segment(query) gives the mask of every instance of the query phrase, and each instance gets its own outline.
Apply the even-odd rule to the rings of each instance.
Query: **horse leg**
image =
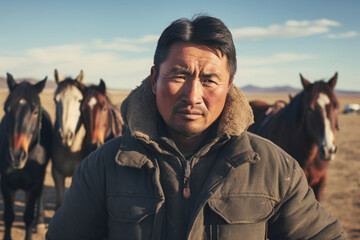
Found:
[[[57,197],[57,201],[55,210],[57,210],[62,204],[64,198],[65,192],[65,176],[62,174],[57,170],[56,170],[53,165],[52,171],[52,175],[54,180],[56,192]]]
[[[25,224],[26,232],[25,240],[31,240],[32,238],[32,226],[34,225],[35,209],[36,202],[40,199],[41,191],[41,184],[36,184],[31,190],[26,192],[26,206],[24,214],[24,220]]]
[[[43,189],[42,189],[39,197],[36,199],[34,209],[34,220],[31,227],[34,233],[37,233],[38,231],[39,224],[43,224],[44,222],[44,194]]]
[[[15,216],[13,206],[14,208],[15,195],[15,191],[11,191],[5,184],[3,178],[1,181],[1,190],[3,195],[4,203],[4,217],[5,227],[4,240],[11,240],[11,229]]]

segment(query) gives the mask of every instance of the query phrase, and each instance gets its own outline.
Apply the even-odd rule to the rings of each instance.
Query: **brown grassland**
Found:
[[[340,130],[336,136],[338,148],[338,153],[335,160],[331,163],[328,172],[328,180],[322,204],[333,216],[337,217],[348,235],[349,239],[360,239],[360,158],[360,115],[354,114],[345,115],[341,113],[344,106],[349,103],[360,103],[360,95],[349,96],[347,95],[337,96],[340,102],[339,117]],[[49,222],[54,213],[55,201],[55,196],[54,183],[51,176],[51,161],[47,168],[44,190],[45,196],[45,219],[46,223],[38,228],[38,233],[33,235],[33,240],[43,239]],[[24,239],[24,226],[22,218],[25,205],[23,192],[19,191],[16,196],[15,206],[16,218],[12,230],[13,239]],[[53,91],[47,90],[41,94],[41,101],[43,106],[49,113],[53,122],[55,113],[53,99]],[[260,99],[272,104],[277,99],[288,100],[288,94],[274,95],[269,95],[247,94],[248,100]],[[126,96],[128,92],[120,91],[110,91],[109,95],[115,105],[120,106],[121,102]],[[2,221],[3,207],[2,194],[0,197],[0,238],[3,238],[4,228],[4,222]],[[0,106],[2,107],[8,93],[0,90]],[[67,186],[71,185],[71,178],[67,178]],[[0,112],[0,120],[3,115],[3,109]]]

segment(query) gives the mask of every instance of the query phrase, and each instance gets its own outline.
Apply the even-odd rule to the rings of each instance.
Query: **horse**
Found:
[[[81,114],[82,120],[85,126],[86,132],[85,138],[83,143],[83,147],[86,155],[102,145],[108,140],[115,137],[122,135],[124,127],[124,122],[120,114],[120,112],[111,102],[109,98],[106,93],[106,86],[104,81],[101,78],[99,85],[92,85],[86,88],[84,92],[84,98],[81,104]]]
[[[0,161],[1,183],[1,190],[4,202],[4,218],[5,226],[4,239],[11,239],[11,229],[14,218],[14,203],[16,191],[21,190],[25,191],[26,195],[25,211],[23,217],[25,224],[26,235],[24,239],[31,239],[32,231],[33,226],[36,229],[38,223],[44,223],[43,209],[43,186],[47,164],[51,156],[52,125],[49,115],[41,104],[39,95],[42,91],[45,85],[47,78],[34,84],[24,81],[17,84],[12,75],[7,72],[7,81],[9,93],[4,104],[4,108],[5,114],[0,124]]]
[[[313,189],[316,199],[320,202],[322,198],[326,182],[326,172],[329,166],[329,162],[335,158],[337,150],[335,138],[336,130],[339,130],[337,116],[339,104],[334,91],[338,76],[337,72],[335,75],[326,82],[322,80],[311,83],[300,74],[303,90],[294,97],[290,96],[290,103],[280,102],[280,105],[270,105],[264,102],[258,100],[249,102],[254,112],[254,119],[255,123],[249,127],[249,131],[269,139],[279,146],[297,160],[304,171],[308,181],[309,186]]]
[[[65,193],[65,178],[72,176],[84,157],[84,153],[82,146],[85,135],[85,129],[82,123],[81,118],[80,106],[83,99],[83,92],[86,86],[82,83],[84,76],[83,71],[81,71],[77,78],[73,79],[71,77],[63,78],[55,68],[54,74],[57,85],[54,95],[54,100],[56,107],[56,113],[53,131],[53,143],[52,150],[53,154],[52,159],[52,175],[55,185],[57,197],[56,210],[60,207],[63,201]]]

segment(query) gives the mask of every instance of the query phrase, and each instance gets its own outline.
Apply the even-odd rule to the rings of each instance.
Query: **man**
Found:
[[[158,42],[150,77],[144,80],[140,87],[131,92],[121,107],[123,117],[128,127],[123,136],[109,142],[84,160],[74,176],[64,202],[51,221],[46,239],[247,239],[346,239],[340,224],[315,200],[313,192],[309,188],[303,173],[296,161],[272,143],[245,131],[252,122],[252,112],[242,92],[232,84],[236,70],[236,54],[230,30],[218,19],[201,15],[192,21],[180,19],[172,23],[162,34]]]

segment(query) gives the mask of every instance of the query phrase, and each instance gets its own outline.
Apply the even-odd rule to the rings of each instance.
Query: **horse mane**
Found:
[[[120,111],[112,102],[107,94],[107,92],[103,93],[100,91],[98,86],[96,85],[91,85],[85,88],[84,98],[88,96],[92,95],[97,92],[99,92],[104,95],[109,106],[109,110],[111,121],[111,130],[112,134],[116,137],[122,135],[123,130],[124,122],[121,116]]]
[[[308,87],[309,88],[311,96],[312,99],[314,96],[315,95],[321,92],[322,92],[326,93],[329,97],[331,102],[334,104],[335,108],[337,108],[339,107],[339,103],[332,88],[323,80],[320,80],[315,82]],[[307,90],[309,90],[308,89],[304,89]]]
[[[72,79],[71,77],[68,77],[66,78],[62,81],[58,83],[58,86],[56,90],[55,95],[62,91],[65,88],[70,85],[72,86],[75,85],[82,93],[83,91],[81,85],[76,79]]]

